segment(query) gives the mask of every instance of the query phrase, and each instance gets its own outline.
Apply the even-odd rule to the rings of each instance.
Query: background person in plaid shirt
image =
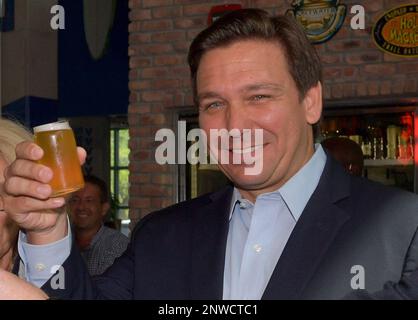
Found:
[[[100,275],[125,251],[129,241],[127,237],[118,231],[103,225],[104,219],[110,207],[108,187],[104,181],[94,175],[89,176],[85,176],[85,187],[72,195],[69,201],[69,209],[73,227],[75,241],[87,265],[88,270],[91,275]]]

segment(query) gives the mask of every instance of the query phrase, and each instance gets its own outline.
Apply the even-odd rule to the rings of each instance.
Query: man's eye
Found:
[[[264,99],[268,99],[270,97],[267,95],[258,94],[260,95],[255,95],[251,97],[251,100],[256,101],[260,101]]]
[[[213,102],[206,104],[205,104],[203,109],[206,110],[210,110],[217,109],[223,106],[222,102],[216,101],[217,102]]]

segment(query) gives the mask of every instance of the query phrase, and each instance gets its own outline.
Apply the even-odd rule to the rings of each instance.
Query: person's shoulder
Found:
[[[416,203],[418,200],[418,195],[412,192],[396,187],[392,186],[388,186],[378,182],[372,181],[366,178],[352,177],[351,182],[352,180],[352,190],[357,194],[363,194],[367,197],[371,195],[374,195],[382,197],[395,197],[399,199],[412,201]]]
[[[356,201],[358,205],[365,208],[369,211],[374,211],[385,212],[400,218],[403,215],[411,216],[414,220],[418,220],[418,195],[414,193],[392,186],[387,186],[377,182],[371,181],[365,178],[352,177],[351,182],[351,194]]]
[[[112,239],[112,241],[114,240],[118,240],[123,242],[128,241],[128,237],[118,230],[112,228],[106,227],[108,226],[103,226],[105,234],[106,234],[106,238]]]

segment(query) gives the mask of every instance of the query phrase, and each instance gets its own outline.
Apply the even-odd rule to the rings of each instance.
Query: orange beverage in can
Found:
[[[84,187],[84,181],[80,163],[78,158],[76,144],[73,132],[67,120],[52,123],[34,127],[34,141],[44,150],[44,157],[37,162],[50,168],[53,172],[53,178],[49,183],[52,189],[52,193],[51,197],[59,197],[76,191]]]

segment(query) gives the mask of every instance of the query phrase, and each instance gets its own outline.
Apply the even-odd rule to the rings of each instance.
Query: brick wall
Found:
[[[188,47],[194,36],[206,26],[207,14],[212,6],[225,3],[225,1],[173,0],[129,0],[130,12],[129,40],[130,70],[129,79],[130,97],[129,114],[131,159],[130,170],[131,219],[134,223],[149,212],[170,205],[176,201],[176,166],[160,166],[154,162],[154,152],[159,143],[154,142],[155,132],[161,127],[173,127],[173,116],[179,107],[192,105],[189,75],[186,59]],[[323,61],[325,99],[332,100],[417,94],[418,88],[418,59],[397,57],[381,52],[374,44],[371,35],[372,25],[383,12],[395,6],[410,3],[406,1],[385,0],[363,1],[341,0],[348,8],[347,17],[341,30],[329,41],[316,47]],[[290,1],[268,0],[231,1],[231,3],[240,3],[245,7],[256,7],[265,9],[273,13],[282,13],[290,7]],[[366,11],[366,30],[350,30],[350,7],[356,4],[362,4]]]

